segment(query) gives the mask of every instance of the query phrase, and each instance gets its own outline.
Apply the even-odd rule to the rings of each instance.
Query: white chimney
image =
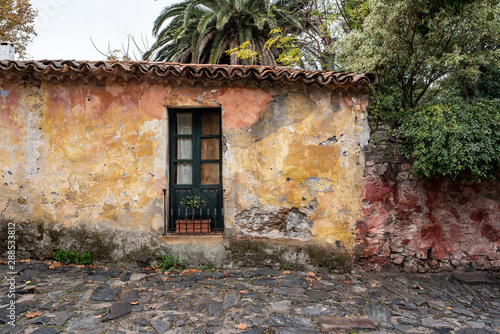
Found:
[[[14,47],[13,43],[5,41],[1,41],[3,42],[0,42],[0,60],[14,60],[15,58],[15,54]]]

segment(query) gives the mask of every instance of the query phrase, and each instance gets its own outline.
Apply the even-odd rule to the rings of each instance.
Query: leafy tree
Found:
[[[8,41],[14,43],[15,52],[20,58],[26,56],[26,48],[36,34],[34,27],[34,21],[37,14],[36,10],[34,10],[28,0],[2,0],[0,3],[0,41]]]
[[[381,107],[405,112],[418,106],[430,103],[451,85],[461,82],[472,83],[481,75],[481,66],[488,66],[493,63],[498,63],[498,49],[486,48],[490,45],[498,45],[500,26],[500,8],[498,0],[368,0],[369,14],[364,21],[360,30],[353,31],[343,42],[341,51],[348,68],[355,71],[375,71],[381,79],[379,88],[382,98],[379,102]]]
[[[443,176],[453,180],[459,175],[477,181],[498,177],[500,146],[499,127],[500,104],[497,99],[500,82],[497,75],[500,71],[500,0],[367,0],[368,14],[356,30],[352,30],[336,47],[347,69],[362,72],[373,71],[379,75],[380,82],[372,92],[369,117],[377,128],[378,122],[390,127],[402,140],[401,149],[406,156],[414,160],[413,173],[422,177],[434,177]]]
[[[161,61],[174,61],[186,63],[202,63],[251,64],[256,62],[263,65],[274,65],[279,52],[274,48],[263,48],[268,38],[270,31],[279,27],[295,25],[299,26],[302,24],[294,14],[298,10],[293,2],[281,0],[185,0],[165,8],[155,21],[153,30],[156,40],[149,51],[145,53],[144,58]],[[250,43],[245,47],[256,53],[258,57],[251,57],[241,60],[233,53],[228,55],[225,51],[232,49],[236,49],[246,42]]]

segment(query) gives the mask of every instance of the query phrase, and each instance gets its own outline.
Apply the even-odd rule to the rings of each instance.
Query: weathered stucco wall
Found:
[[[30,84],[0,79],[0,125],[2,132],[0,143],[0,220],[44,225],[34,240],[50,250],[51,238],[43,229],[60,230],[82,228],[103,233],[118,244],[110,256],[115,259],[160,240],[163,229],[163,189],[168,187],[168,107],[221,107],[224,142],[223,177],[226,235],[322,241],[352,250],[356,242],[355,222],[362,216],[361,195],[364,165],[362,149],[368,139],[364,112],[367,102],[367,95],[300,84],[295,86],[269,85],[261,89],[252,85],[210,86],[189,83],[172,85],[143,82],[82,82],[66,81],[62,83],[39,82]]]
[[[3,93],[2,110],[2,123],[3,133],[0,162],[3,186],[1,195],[5,208],[0,212],[5,219],[15,221],[39,221],[62,224],[67,227],[81,223],[93,227],[102,224],[121,229],[147,229],[162,225],[162,201],[159,195],[164,187],[166,178],[166,129],[163,91],[158,87],[130,83],[126,85],[114,84],[105,86],[93,84],[84,85],[68,82],[63,84],[42,83],[39,87],[1,84]]]
[[[366,140],[366,130],[363,110],[366,106],[366,100],[355,96],[344,96],[340,93],[317,89],[303,91],[298,90],[272,91],[260,97],[263,101],[262,107],[249,113],[246,109],[231,108],[231,104],[249,105],[249,101],[220,92],[221,102],[224,110],[230,110],[235,114],[245,115],[245,122],[240,121],[243,117],[223,118],[228,148],[225,154],[225,177],[227,222],[233,224],[238,235],[244,236],[278,238],[290,238],[306,241],[313,239],[354,249],[355,243],[355,221],[361,216],[360,195],[364,161],[361,150]]]
[[[462,181],[450,182],[442,179],[432,180],[420,180],[410,176],[411,163],[401,159],[394,143],[388,143],[367,148],[366,157],[366,172],[363,203],[365,217],[357,223],[362,249],[362,255],[367,262],[366,269],[379,269],[385,264],[392,263],[407,272],[418,272],[456,269],[460,270],[475,269],[500,269],[500,185],[499,181],[476,183]]]

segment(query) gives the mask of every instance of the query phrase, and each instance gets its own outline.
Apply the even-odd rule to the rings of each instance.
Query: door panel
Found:
[[[169,145],[171,153],[169,157],[170,179],[169,202],[169,230],[174,233],[180,229],[181,233],[188,231],[196,233],[212,233],[216,231],[223,231],[222,184],[221,172],[222,168],[221,110],[214,108],[209,109],[169,109]],[[180,203],[189,196],[198,196],[203,202],[202,206],[193,210]],[[211,231],[207,232],[203,230],[191,228],[186,228],[190,223],[193,227],[201,221],[210,223]]]

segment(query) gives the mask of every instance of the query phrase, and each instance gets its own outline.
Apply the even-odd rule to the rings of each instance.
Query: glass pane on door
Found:
[[[201,115],[201,135],[219,135],[220,133],[220,113],[217,111],[203,111]]]
[[[219,170],[219,163],[202,163],[201,166],[201,184],[204,185],[215,185],[220,183]]]
[[[188,160],[192,159],[192,139],[190,138],[177,138],[177,159]]]
[[[204,160],[215,160],[219,159],[219,138],[202,138],[201,141],[201,159]]]
[[[192,113],[178,113],[177,116],[177,134],[192,134]]]
[[[182,162],[177,162],[179,163],[175,163],[175,184],[182,185],[187,185],[192,184],[192,163]]]

